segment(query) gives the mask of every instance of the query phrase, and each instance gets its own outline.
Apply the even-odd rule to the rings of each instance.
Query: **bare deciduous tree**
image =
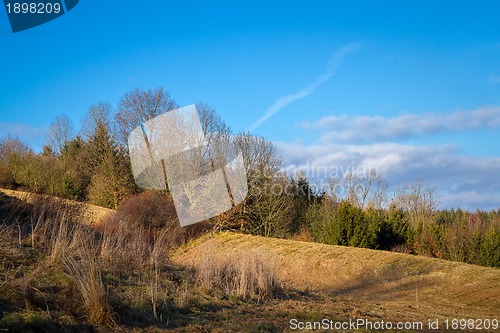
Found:
[[[249,196],[248,200],[252,202],[250,209],[250,215],[253,221],[250,225],[251,233],[258,234],[266,237],[277,236],[284,236],[289,230],[292,220],[294,197],[288,194],[288,188],[290,184],[284,175],[277,175],[273,177],[265,177],[258,182],[258,186],[250,186]]]
[[[22,160],[27,156],[33,153],[30,147],[19,139],[9,135],[5,138],[0,140],[0,166],[1,166],[9,170],[15,180],[18,176],[22,165]]]
[[[376,169],[369,169],[362,173],[348,172],[343,178],[337,177],[330,179],[329,184],[333,195],[338,199],[347,201],[355,206],[363,209],[369,207],[377,208],[382,208],[386,200],[387,184],[383,177],[379,175]]]
[[[164,90],[160,87],[155,89],[141,90],[137,88],[125,94],[118,103],[117,112],[114,117],[115,125],[114,131],[117,142],[123,147],[127,148],[128,137],[135,128],[142,125],[144,122],[164,113],[178,108],[176,102],[171,98],[169,93]]]
[[[430,219],[431,219],[438,206],[440,197],[437,191],[436,187],[432,187],[424,183],[423,179],[419,179],[410,185],[406,185],[396,190],[394,201],[397,207],[401,208],[408,212],[411,221],[414,225],[418,225],[420,222],[424,224]]]
[[[212,156],[202,156],[203,158],[207,158],[212,160],[219,159],[224,159],[226,152],[224,151],[231,140],[231,131],[230,129],[216,112],[214,108],[204,103],[198,103],[196,106],[199,118],[205,138],[205,143],[208,147],[202,152],[205,154],[209,154]]]
[[[74,128],[73,124],[68,116],[64,115],[60,115],[54,118],[50,126],[47,134],[46,141],[47,145],[51,148],[52,152],[56,153],[61,154],[63,150],[65,145],[73,138]]]
[[[104,127],[108,132],[111,128],[111,122],[113,110],[111,104],[103,102],[90,106],[86,114],[82,120],[81,125],[81,134],[84,139],[89,140],[96,132],[98,127]]]
[[[280,169],[282,165],[282,159],[277,153],[276,148],[272,142],[262,137],[255,136],[248,133],[244,133],[237,136],[235,140],[241,150],[248,177],[251,177],[267,175],[267,176],[276,174]]]
[[[9,135],[5,138],[0,140],[0,162],[7,163],[11,157],[15,156],[17,157],[21,157],[27,154],[32,152],[31,148],[28,145],[17,138]]]

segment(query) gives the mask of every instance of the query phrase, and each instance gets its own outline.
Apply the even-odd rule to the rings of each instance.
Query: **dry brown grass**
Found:
[[[100,255],[103,261],[110,267],[116,270],[128,271],[131,269],[142,269],[149,263],[153,245],[145,231],[140,227],[131,228],[130,225],[124,222],[105,226],[103,230],[100,251]]]
[[[11,210],[14,221],[19,215],[20,237],[18,242],[16,225],[1,225],[0,252],[7,260],[0,261],[0,310],[4,311],[6,306],[18,306],[21,318],[34,313],[49,322],[57,321],[72,325],[86,317],[88,322],[99,323],[89,329],[112,324],[114,319],[125,329],[147,324],[152,331],[171,330],[181,332],[224,331],[287,331],[289,318],[320,319],[380,318],[390,320],[426,320],[430,318],[492,318],[500,312],[500,270],[396,253],[282,240],[227,233],[209,235],[178,250],[174,256],[175,262],[198,268],[194,278],[188,270],[173,271],[169,258],[167,229],[147,230],[134,227],[126,223],[103,226],[97,231],[75,222],[69,210],[37,204],[38,213],[26,220],[21,208]],[[300,291],[285,291],[277,298],[269,297],[280,283]],[[63,268],[64,274],[48,272],[58,265]],[[61,316],[58,312],[61,306],[69,309]],[[224,292],[207,292],[207,288]]]
[[[19,238],[18,244],[23,247],[30,243],[45,258],[31,267],[28,278],[18,279],[19,271],[23,264],[17,269],[11,264],[3,269],[0,276],[5,276],[8,282],[0,282],[0,287],[11,288],[25,294],[44,270],[53,266],[60,266],[76,287],[74,296],[78,295],[89,323],[97,325],[112,326],[118,321],[128,321],[127,316],[135,316],[134,311],[140,314],[139,318],[160,322],[167,317],[172,297],[180,304],[188,304],[189,295],[170,281],[169,251],[186,235],[180,233],[177,227],[174,231],[168,224],[149,228],[145,225],[140,213],[120,215],[120,219],[109,217],[95,229],[79,222],[85,219],[86,209],[82,205],[44,196],[32,196],[28,199],[20,200],[0,195],[2,211],[10,212],[5,223],[0,223],[0,228],[5,231],[6,243],[11,243],[13,234]],[[116,313],[112,306],[117,307],[122,314]],[[113,295],[109,294],[109,288],[114,290]],[[152,215],[148,209],[147,214]]]
[[[53,197],[46,195],[38,194],[27,192],[0,188],[0,192],[1,192],[10,197],[16,198],[28,203],[35,203],[41,201],[50,201],[55,203],[73,207],[75,209],[81,211],[81,217],[80,222],[91,225],[100,223],[100,222],[115,211],[107,208],[60,198]]]
[[[65,254],[61,257],[61,261],[69,274],[76,282],[83,299],[83,304],[86,310],[89,321],[94,324],[111,327],[116,324],[111,308],[109,305],[106,289],[102,281],[101,273],[98,267],[98,260],[94,254],[88,253],[77,259],[70,254]]]
[[[235,253],[228,255],[219,256],[216,249],[212,243],[207,243],[199,249],[203,252],[202,258],[194,263],[194,267],[197,273],[197,278],[200,285],[208,289],[216,288],[220,288],[226,293],[238,296],[260,300],[272,296],[279,286],[274,270],[274,259],[259,248],[245,253]]]
[[[495,316],[500,312],[500,270],[496,269],[398,253],[276,239],[229,233],[223,233],[201,239],[178,251],[173,261],[199,267],[207,246],[223,263],[226,258],[250,256],[255,248],[275,258],[274,265],[276,277],[288,287],[331,294],[337,297],[360,300],[374,304],[383,304],[394,313],[411,311],[414,316],[444,318],[462,316],[468,318],[490,317]]]
[[[67,273],[75,283],[90,323],[108,326],[114,324],[112,312],[107,300],[106,291],[102,282],[97,253],[99,246],[95,232],[86,226],[77,222],[82,219],[82,211],[79,206],[45,196],[32,197],[28,204],[22,201],[11,200],[10,204],[14,207],[5,206],[1,209],[11,209],[22,213],[5,220],[3,226],[7,232],[1,236],[7,245],[13,230],[8,226],[18,225],[20,246],[30,245],[32,253],[37,255],[41,259],[32,263],[29,270],[23,269],[24,262],[17,268],[23,273],[19,279],[19,274],[14,274],[4,287],[13,291],[19,290],[24,300],[25,308],[29,310],[35,307],[37,296],[32,293],[40,294],[47,308],[48,318],[50,318],[50,313],[47,298],[53,297],[35,287],[39,279],[43,278],[46,271],[53,269],[61,263]]]

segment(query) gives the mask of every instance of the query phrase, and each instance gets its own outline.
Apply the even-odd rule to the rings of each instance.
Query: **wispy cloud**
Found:
[[[472,110],[461,110],[448,113],[405,114],[394,117],[372,116],[350,116],[346,115],[334,116],[328,116],[312,123],[306,123],[302,125],[303,127],[322,131],[322,140],[326,142],[375,142],[404,139],[411,137],[435,134],[445,132],[463,131],[479,129],[491,130],[500,129],[500,107],[494,106],[487,106]]]
[[[30,124],[11,122],[0,122],[0,136],[5,136],[9,134],[15,136],[30,138],[33,138],[41,136],[45,136],[47,129],[46,127],[41,127],[29,125]]]
[[[491,75],[488,77],[488,81],[491,83],[495,84],[500,83],[500,76],[496,75]]]
[[[0,122],[0,138],[3,138],[9,135],[20,138],[20,139],[29,144],[36,150],[41,149],[47,132],[48,128],[43,126],[35,126],[27,124],[22,123],[10,122]]]
[[[252,132],[274,115],[293,102],[301,99],[309,95],[315,91],[315,89],[332,77],[345,56],[349,53],[356,51],[361,45],[358,43],[357,43],[344,46],[335,51],[332,57],[328,63],[325,72],[320,75],[310,84],[304,88],[294,93],[283,96],[277,99],[272,106],[267,109],[262,117],[255,122],[248,130]]]

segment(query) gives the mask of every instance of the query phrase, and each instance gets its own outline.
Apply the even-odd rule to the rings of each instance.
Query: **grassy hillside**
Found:
[[[72,205],[76,206],[80,209],[82,209],[83,217],[81,221],[87,224],[92,224],[99,223],[102,219],[108,215],[113,213],[115,211],[110,209],[98,206],[60,198],[50,197],[53,200],[58,200],[63,203]],[[34,201],[34,200],[38,200],[44,197],[49,197],[49,196],[27,192],[5,189],[0,188],[0,194],[2,193],[7,196],[21,200],[30,203]]]
[[[205,237],[178,251],[174,258],[176,262],[193,266],[204,260],[207,254],[222,258],[238,253],[250,253],[257,251],[265,253],[275,268],[277,277],[289,287],[331,295],[337,298],[361,301],[372,305],[374,310],[390,317],[433,318],[479,318],[499,316],[500,310],[500,270],[496,269],[398,253],[357,248],[334,246],[229,233],[222,233]]]
[[[371,321],[422,322],[459,318],[498,318],[500,311],[500,270],[465,264],[398,253],[260,237],[231,233],[213,233],[204,235],[173,251],[167,250],[170,228],[158,230],[144,238],[144,230],[135,229],[133,224],[111,227],[105,224],[96,228],[88,227],[114,211],[64,200],[54,202],[21,192],[3,191],[10,196],[0,195],[0,330],[5,328],[10,332],[98,331],[199,332],[291,332],[289,320],[319,321],[325,318],[337,321],[363,319]],[[34,238],[31,231],[33,220],[39,228]],[[31,208],[23,207],[22,200],[34,203]],[[425,328],[404,331],[411,332],[429,331]],[[26,223],[25,234],[18,223]],[[435,331],[445,332],[443,324]],[[362,329],[345,332],[369,332]]]

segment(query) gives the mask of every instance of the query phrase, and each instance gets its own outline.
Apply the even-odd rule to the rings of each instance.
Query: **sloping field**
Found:
[[[82,203],[70,200],[52,197],[50,196],[26,192],[22,191],[18,191],[5,189],[0,189],[0,193],[4,193],[5,195],[19,199],[30,203],[34,200],[46,197],[51,198],[51,200],[59,200],[63,203],[77,206],[82,209],[83,217],[83,222],[84,222],[90,225],[98,223],[106,216],[114,212],[113,210],[106,208],[85,203]]]
[[[231,233],[221,233],[202,238],[178,251],[174,258],[175,262],[190,265],[211,255],[221,258],[238,253],[247,253],[251,256],[253,252],[265,253],[275,268],[277,277],[287,286],[301,290],[325,293],[340,299],[361,301],[386,310],[386,315],[393,317],[410,317],[423,319],[446,318],[498,318],[500,311],[500,270],[496,269],[398,253],[267,238]]]
[[[418,321],[425,323],[429,320],[440,320],[440,331],[445,331],[442,324],[445,319],[500,319],[500,269],[489,268],[442,260],[390,252],[269,238],[231,233],[208,234],[180,248],[173,254],[172,261],[182,266],[199,266],[200,262],[211,260],[225,260],[232,257],[259,256],[265,259],[274,270],[277,278],[295,296],[279,297],[262,304],[218,305],[220,311],[211,310],[199,316],[206,316],[205,325],[228,327],[258,323],[271,323],[281,331],[288,331],[288,321],[292,318],[312,319],[331,318],[339,320],[348,320],[352,318],[367,318],[371,320]],[[113,210],[63,199],[57,199],[83,208],[85,224],[97,223]],[[5,194],[28,202],[36,199],[39,195],[0,189]],[[188,325],[185,331],[201,331]],[[424,329],[410,331],[429,331]]]

